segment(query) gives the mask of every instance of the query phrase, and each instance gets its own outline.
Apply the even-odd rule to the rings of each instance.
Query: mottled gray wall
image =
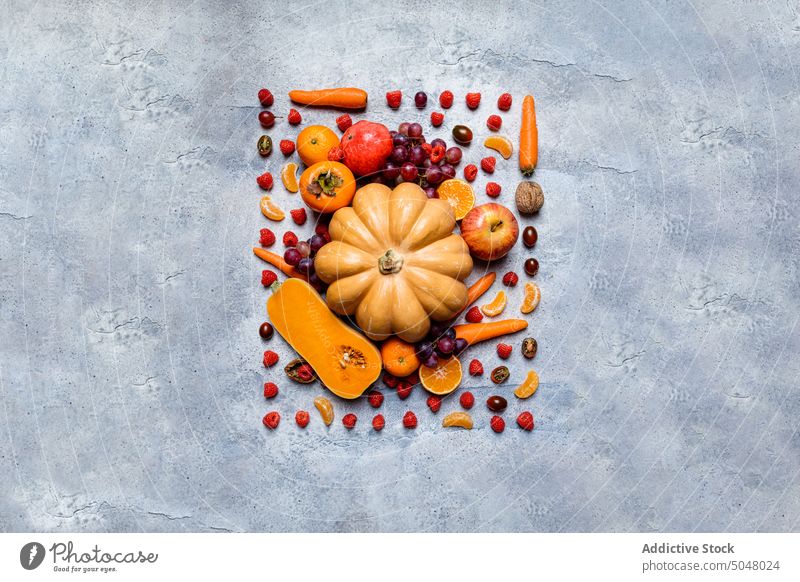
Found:
[[[800,264],[798,171],[800,1],[608,2],[315,2],[174,2],[13,2],[0,21],[0,526],[0,530],[93,531],[397,531],[544,531],[799,530],[800,515],[798,268]],[[315,415],[304,433],[286,421],[274,435],[263,428],[259,327],[267,294],[258,283],[260,267],[249,251],[262,224],[254,178],[265,166],[253,147],[259,133],[255,92],[264,84],[276,94],[275,112],[287,110],[286,91],[294,86],[361,85],[373,94],[368,117],[392,123],[424,117],[409,106],[392,115],[383,104],[386,89],[453,91],[459,97],[445,124],[468,121],[482,139],[495,97],[507,89],[517,98],[505,126],[515,132],[521,94],[537,95],[541,153],[537,175],[548,197],[537,219],[543,302],[531,320],[543,385],[530,404],[540,423],[532,434],[490,432],[482,409],[474,432],[445,432],[426,410],[420,388],[405,402],[387,396],[388,428],[378,436],[367,429],[371,410],[362,402],[347,407],[362,418],[355,432],[323,428]],[[290,417],[320,391],[281,383],[283,393],[273,405]],[[507,162],[495,173],[508,203],[519,173]],[[484,92],[480,112],[469,114],[461,100],[467,89]],[[421,427],[411,434],[398,425],[407,407],[418,411]],[[304,112],[306,122],[332,123],[332,112]],[[498,362],[489,346],[472,351],[489,367]],[[520,268],[521,247],[497,269]],[[484,398],[488,390],[471,377],[464,383]],[[522,379],[523,360],[515,354],[513,381]],[[285,362],[290,350],[277,338],[272,342]],[[282,121],[271,135],[294,135]],[[276,194],[287,208],[298,202]]]

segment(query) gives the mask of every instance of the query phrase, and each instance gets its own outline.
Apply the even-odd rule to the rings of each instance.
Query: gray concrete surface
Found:
[[[471,2],[192,2],[178,0],[153,3],[6,3],[0,33],[0,531],[797,531],[800,527],[799,277],[798,171],[800,2],[788,1],[527,2],[503,4]],[[539,423],[532,435],[511,428],[499,437],[487,429],[488,414],[476,408],[477,430],[448,433],[427,410],[421,388],[403,403],[390,393],[383,410],[390,424],[381,435],[370,432],[367,403],[337,404],[339,418],[349,409],[361,417],[356,431],[322,427],[315,413],[306,432],[290,422],[296,408],[309,409],[320,388],[291,386],[276,372],[283,393],[273,404],[264,403],[258,326],[265,316],[259,264],[249,252],[264,221],[254,180],[265,164],[256,154],[256,89],[267,85],[277,96],[274,111],[284,114],[290,87],[361,85],[373,95],[367,117],[389,123],[428,118],[408,105],[415,90],[454,90],[458,104],[447,113],[446,127],[467,121],[482,140],[497,94],[509,90],[516,99],[503,131],[516,132],[521,96],[532,91],[537,97],[541,151],[537,177],[548,199],[537,219],[543,302],[531,320],[543,386],[529,404]],[[499,164],[496,175],[508,203],[519,176],[512,163]],[[387,111],[382,94],[392,88],[403,88],[407,103],[398,114]],[[273,406],[285,415],[279,431],[268,434],[259,420]],[[398,425],[406,408],[418,411],[420,428],[411,434]],[[463,94],[480,90],[485,100],[476,114],[465,110]],[[334,112],[303,112],[306,122],[333,123]],[[521,270],[522,247],[495,268]],[[490,346],[473,351],[489,369],[498,362]],[[517,352],[512,360],[513,382],[522,379],[526,364]],[[297,133],[282,120],[270,134],[277,139]],[[481,401],[490,391],[484,382],[468,379]],[[275,196],[287,209],[300,204],[278,188]],[[285,362],[291,353],[279,338],[272,340]],[[283,157],[276,153],[265,166],[277,171]],[[524,405],[513,401],[506,416],[510,421]],[[474,144],[467,157],[475,162],[484,148]]]

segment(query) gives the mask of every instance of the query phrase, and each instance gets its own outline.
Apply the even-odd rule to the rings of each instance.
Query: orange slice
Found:
[[[475,203],[475,197],[474,192],[470,184],[463,180],[455,178],[446,180],[438,187],[437,192],[439,198],[447,201],[452,207],[454,211],[456,220],[461,220],[473,207]]]
[[[286,190],[292,193],[296,193],[299,189],[297,177],[296,176],[297,164],[289,162],[281,169],[281,180]]]
[[[505,292],[501,290],[496,295],[494,299],[489,303],[481,306],[481,310],[486,316],[493,317],[499,315],[505,308],[507,300]]]
[[[442,427],[457,427],[469,430],[473,429],[473,422],[472,418],[467,412],[457,411],[448,414],[443,418]]]
[[[280,221],[285,218],[285,213],[272,201],[270,196],[263,196],[261,199],[260,206],[262,214],[271,220]]]
[[[511,142],[508,138],[501,136],[489,136],[484,142],[484,146],[494,150],[501,154],[504,159],[509,159],[513,151],[513,146]]]
[[[462,370],[460,362],[457,357],[451,356],[448,360],[440,359],[438,365],[434,368],[430,368],[424,365],[419,368],[419,373],[420,381],[423,387],[430,392],[437,395],[445,395],[451,393],[460,385],[462,378]]]
[[[535,310],[539,303],[540,302],[541,294],[539,287],[533,282],[525,283],[525,293],[523,302],[520,309],[523,314],[527,314]]]
[[[534,394],[538,388],[539,384],[539,379],[538,375],[534,370],[530,370],[522,384],[514,390],[515,396],[521,399],[525,399],[528,398]]]

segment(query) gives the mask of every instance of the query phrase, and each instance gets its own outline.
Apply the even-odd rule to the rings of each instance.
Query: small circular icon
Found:
[[[23,568],[27,570],[33,570],[40,566],[45,557],[45,549],[43,545],[37,542],[29,542],[23,546],[20,552],[20,562]]]

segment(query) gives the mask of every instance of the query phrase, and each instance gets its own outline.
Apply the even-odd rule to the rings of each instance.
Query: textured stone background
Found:
[[[283,3],[275,2],[35,3],[12,1],[0,25],[0,530],[60,531],[551,531],[800,530],[799,280],[798,171],[800,1],[514,2],[506,6],[468,1]],[[386,89],[455,91],[459,98],[446,123],[468,121],[482,138],[497,95],[507,89],[518,99],[505,120],[509,133],[515,133],[521,96],[530,90],[537,96],[541,150],[538,177],[548,196],[539,218],[542,303],[531,322],[542,351],[535,362],[544,382],[530,405],[539,420],[534,433],[491,434],[483,409],[473,432],[445,432],[425,409],[422,389],[402,403],[391,393],[383,410],[391,423],[379,437],[367,429],[370,410],[363,402],[337,408],[361,414],[357,430],[324,429],[315,414],[305,433],[286,421],[275,435],[263,429],[261,343],[256,334],[267,293],[257,284],[261,267],[249,251],[262,224],[254,178],[265,166],[253,148],[258,135],[256,90],[266,84],[277,96],[275,112],[287,111],[286,91],[293,86],[362,85],[374,95],[368,116],[391,123],[428,117],[407,106],[392,115],[383,104]],[[274,405],[287,416],[310,405],[319,389],[287,386]],[[507,202],[519,175],[509,162],[497,172]],[[411,434],[399,427],[399,418],[408,407],[420,413],[420,428]],[[479,113],[468,113],[461,99],[468,89],[484,92]],[[305,121],[332,123],[333,112],[305,112]],[[488,368],[498,362],[490,349],[476,350]],[[271,133],[277,139],[295,133],[282,121]],[[523,378],[524,364],[516,354],[513,381]],[[484,397],[488,390],[470,377],[465,384]],[[277,196],[287,208],[299,204],[284,193]],[[468,159],[480,158],[482,147],[472,146]],[[516,254],[497,269],[522,263]],[[273,339],[284,360],[290,351]],[[277,170],[279,153],[266,163]]]

